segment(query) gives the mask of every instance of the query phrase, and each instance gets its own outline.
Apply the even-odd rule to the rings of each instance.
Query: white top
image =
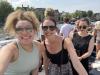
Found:
[[[74,28],[71,24],[65,24],[61,27],[60,31],[60,35],[62,33],[65,39],[66,36],[67,38],[69,34]]]

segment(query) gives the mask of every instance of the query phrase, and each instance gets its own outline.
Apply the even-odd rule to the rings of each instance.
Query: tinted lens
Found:
[[[14,30],[18,33],[23,32],[25,30],[27,32],[32,32],[33,28],[17,28]]]
[[[56,27],[54,26],[49,26],[49,28],[51,31],[55,30]]]
[[[48,29],[48,26],[42,26],[42,30],[45,31],[49,30]]]
[[[86,29],[87,27],[88,26],[83,26],[83,29]]]
[[[25,30],[28,32],[32,32],[33,28],[26,28]]]
[[[22,28],[16,28],[15,31],[18,32],[22,31]]]
[[[86,29],[88,27],[86,26],[80,26],[77,28],[82,29]]]
[[[42,26],[42,30],[45,31],[47,31],[49,27],[49,31],[50,29],[51,31],[55,30],[56,27],[54,26]]]

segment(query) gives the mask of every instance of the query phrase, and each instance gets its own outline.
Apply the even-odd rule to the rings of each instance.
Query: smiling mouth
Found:
[[[25,37],[21,37],[21,39],[26,39],[26,40],[31,38],[31,36],[27,36]]]

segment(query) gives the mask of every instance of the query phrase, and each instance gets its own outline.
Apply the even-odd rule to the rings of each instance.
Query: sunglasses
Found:
[[[79,29],[86,29],[88,27],[85,25],[81,26],[78,26]]]
[[[56,26],[42,26],[42,30],[45,31],[49,30],[48,29],[52,31],[56,29]]]
[[[20,33],[24,31],[25,30],[27,32],[32,32],[33,28],[15,28],[16,33]]]

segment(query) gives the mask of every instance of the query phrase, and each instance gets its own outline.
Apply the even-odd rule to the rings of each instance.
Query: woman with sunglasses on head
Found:
[[[94,46],[94,37],[91,36],[93,35],[88,34],[87,29],[89,26],[89,22],[87,18],[81,18],[79,22],[78,28],[78,32],[76,33],[72,33],[74,34],[69,35],[72,40],[73,43],[76,50],[76,52],[78,56],[79,59],[84,67],[87,71],[89,74],[89,66],[88,68],[89,64],[88,57],[90,56],[93,50]],[[74,70],[75,73],[73,74],[78,75]]]
[[[78,58],[76,54],[75,50],[72,43],[69,38],[64,39],[63,37],[57,34],[55,33],[57,33],[56,30],[56,21],[53,19],[49,17],[45,19],[42,24],[42,28],[45,38],[45,39],[42,43],[41,41],[42,47],[42,52],[44,64],[46,75],[73,75],[72,72],[71,66],[69,60],[69,55],[70,57],[74,67],[79,74],[80,75],[88,75],[86,71],[78,59]]]
[[[34,40],[34,38],[38,29],[38,25],[39,25],[38,21],[34,13],[35,12],[29,11],[15,10],[17,11],[12,12],[7,18],[5,25],[5,29],[12,35],[16,37],[16,40],[11,42],[11,43],[8,44],[1,48],[0,53],[0,75],[30,75],[30,72],[32,72],[32,75],[38,75],[38,70],[39,60],[40,52],[39,54],[40,46],[41,44],[38,42]]]

